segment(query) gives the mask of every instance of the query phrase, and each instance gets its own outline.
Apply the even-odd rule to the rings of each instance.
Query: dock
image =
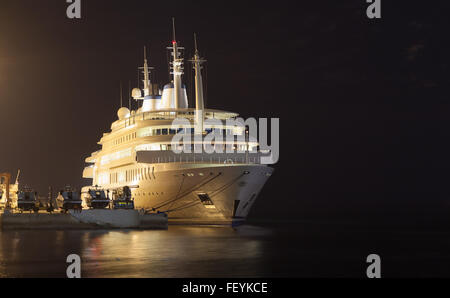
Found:
[[[0,228],[4,230],[40,230],[44,229],[49,230],[53,229],[57,230],[78,229],[168,229],[168,223],[167,214],[146,214],[142,213],[137,210],[123,210],[101,209],[89,209],[91,210],[73,211],[66,213],[49,213],[45,212],[33,213],[20,213],[7,211],[0,213]]]

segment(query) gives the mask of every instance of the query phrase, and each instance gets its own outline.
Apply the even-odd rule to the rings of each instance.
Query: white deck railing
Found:
[[[167,151],[136,151],[136,161],[140,163],[148,163],[152,164],[161,163],[200,163],[223,164],[261,164],[261,156],[265,156],[261,152],[257,153],[246,152],[248,153],[210,153],[212,154],[204,153],[181,153],[177,154],[169,150]]]

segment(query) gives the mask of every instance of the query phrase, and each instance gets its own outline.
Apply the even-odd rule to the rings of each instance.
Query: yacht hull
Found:
[[[196,164],[186,166],[182,168],[155,172],[139,182],[137,187],[132,189],[136,208],[156,212],[168,212],[169,224],[221,225],[236,225],[244,222],[259,193],[272,173],[274,168],[263,165],[253,165],[247,164],[216,166]]]

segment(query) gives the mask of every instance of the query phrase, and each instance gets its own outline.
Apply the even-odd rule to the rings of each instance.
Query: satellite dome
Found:
[[[117,115],[119,119],[120,120],[124,119],[130,116],[130,112],[128,108],[124,107],[123,107],[118,110]]]
[[[132,94],[131,94],[133,98],[137,98],[142,97],[142,94],[141,89],[137,88],[133,88],[135,89],[132,89]]]

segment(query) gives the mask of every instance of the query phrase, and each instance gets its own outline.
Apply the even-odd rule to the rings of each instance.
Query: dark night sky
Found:
[[[0,0],[0,123],[2,130],[0,149],[0,171],[16,172],[19,167],[22,171],[21,184],[28,184],[44,194],[49,184],[56,188],[69,184],[79,187],[87,182],[80,178],[86,156],[98,149],[96,143],[115,118],[119,103],[119,81],[136,83],[136,66],[142,65],[142,46],[150,47],[150,64],[156,67],[158,80],[166,84],[168,80],[165,46],[170,42],[171,16],[176,17],[178,39],[191,56],[193,46],[192,33],[197,31],[201,53],[208,59],[208,107],[235,111],[246,117],[279,117],[281,124],[281,152],[275,175],[269,180],[251,214],[253,218],[283,218],[298,219],[360,216],[364,218],[398,216],[420,220],[428,209],[450,211],[448,183],[450,108],[447,89],[450,82],[449,21],[442,2],[382,1],[382,20],[370,20],[365,16],[366,1],[222,1],[129,1],[83,0],[82,20],[68,20],[65,15],[66,3],[62,0]]]

